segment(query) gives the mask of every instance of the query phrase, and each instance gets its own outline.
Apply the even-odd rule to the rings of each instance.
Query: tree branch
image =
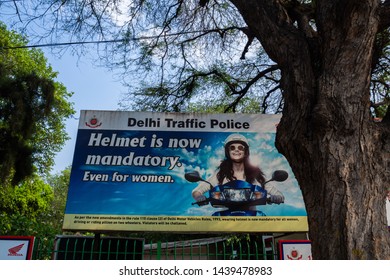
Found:
[[[313,28],[310,23],[311,20],[314,19],[315,11],[312,3],[307,4],[298,2],[297,0],[288,0],[286,1],[282,1],[282,4],[286,9],[292,21],[296,21],[300,30],[304,33],[307,38],[311,38],[316,37],[317,33]]]
[[[297,56],[298,53],[305,53],[305,57],[310,56],[307,38],[304,33],[294,25],[294,21],[288,11],[283,5],[287,5],[287,2],[281,3],[283,1],[269,0],[263,0],[259,2],[256,0],[248,0],[244,1],[236,0],[231,0],[243,17],[251,30],[260,42],[271,59],[279,64],[281,68],[289,68],[296,63],[299,59]],[[259,18],[261,18],[262,24],[258,24]],[[273,47],[278,45],[278,48]]]
[[[20,22],[22,22],[22,21],[19,10],[18,6],[16,1],[14,0],[13,2],[15,9],[17,15]]]
[[[254,34],[251,32],[249,28],[242,28],[241,30],[244,32],[248,39],[248,40],[245,46],[241,56],[240,59],[245,59],[245,56],[246,54],[249,50],[250,45],[252,44],[255,38]]]
[[[386,113],[382,120],[382,123],[387,123],[385,124],[390,125],[390,106],[388,106]]]
[[[200,6],[203,7],[204,7],[208,4],[209,0],[200,0],[199,3]]]
[[[390,27],[390,0],[386,0],[381,4],[379,12],[379,21],[378,32],[380,32]]]
[[[263,71],[259,72],[254,78],[250,80],[242,90],[238,91],[234,90],[232,93],[233,94],[238,94],[238,96],[225,110],[225,112],[230,112],[228,111],[233,110],[234,113],[236,107],[240,101],[247,93],[253,84],[255,84],[259,79],[263,77],[267,74],[278,69],[279,69],[278,65],[273,65]]]
[[[275,92],[280,89],[280,84],[279,84],[273,88],[267,92],[266,92],[265,96],[261,105],[262,110],[260,111],[264,114],[266,114],[268,107],[269,103],[268,105],[268,99],[271,95],[274,91]]]
[[[247,34],[245,30],[249,28],[234,26],[230,26],[232,27],[222,28],[217,28],[205,30],[200,34],[191,38],[185,40],[181,42],[180,43],[180,44],[184,44],[190,42],[195,41],[200,38],[209,34],[216,33],[217,33],[222,37],[224,37],[224,34],[229,31],[234,30],[238,30],[242,31],[246,34]]]

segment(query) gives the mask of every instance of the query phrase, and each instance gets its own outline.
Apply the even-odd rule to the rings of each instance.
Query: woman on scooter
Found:
[[[219,171],[206,180],[214,186],[221,185],[234,180],[242,180],[254,185],[260,185],[262,186],[265,181],[264,175],[260,168],[252,165],[250,162],[249,157],[250,152],[249,149],[248,140],[243,135],[237,134],[230,134],[225,141],[224,145],[225,151],[225,159],[223,160],[217,170]],[[202,182],[192,191],[192,195],[196,201],[200,202],[207,199],[204,195],[205,192],[209,191],[210,187],[208,183]],[[284,197],[281,192],[271,185],[265,185],[265,189],[270,196],[270,202],[279,204],[284,202]]]

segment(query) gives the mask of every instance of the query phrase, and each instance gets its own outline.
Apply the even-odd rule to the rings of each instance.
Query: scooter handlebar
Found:
[[[206,200],[197,201],[192,203],[191,205],[195,205],[202,206],[209,204],[210,199],[204,199]]]
[[[268,195],[270,196],[267,196],[266,203],[269,204],[279,204],[284,203],[284,199],[280,201],[274,201],[274,198],[273,200],[272,195]]]

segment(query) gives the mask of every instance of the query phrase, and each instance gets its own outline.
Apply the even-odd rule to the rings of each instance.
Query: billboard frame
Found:
[[[138,232],[147,231],[191,233],[196,232],[304,232],[308,230],[306,214],[299,187],[287,162],[276,150],[273,141],[281,115],[234,114],[198,114],[108,111],[85,110],[81,112],[73,162],[63,229],[69,231],[90,231],[94,232],[115,231],[125,231]],[[184,179],[185,169],[199,171],[205,179],[217,170],[217,166],[226,155],[224,151],[224,142],[231,134],[239,134],[247,138],[250,148],[250,156],[257,161],[263,160],[269,170],[275,171],[280,164],[288,169],[290,176],[283,189],[301,200],[295,203],[267,206],[265,214],[257,208],[254,214],[244,210],[244,216],[236,211],[232,214],[217,210],[213,204],[209,207],[191,207],[195,199],[191,195],[197,185]],[[296,189],[290,191],[289,186]],[[271,177],[270,171],[267,178]]]

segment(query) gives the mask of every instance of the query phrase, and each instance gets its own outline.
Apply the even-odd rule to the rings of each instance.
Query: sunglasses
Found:
[[[245,150],[245,146],[241,145],[235,145],[233,144],[229,146],[229,150],[232,151],[236,150],[237,148],[239,151],[243,151]]]

